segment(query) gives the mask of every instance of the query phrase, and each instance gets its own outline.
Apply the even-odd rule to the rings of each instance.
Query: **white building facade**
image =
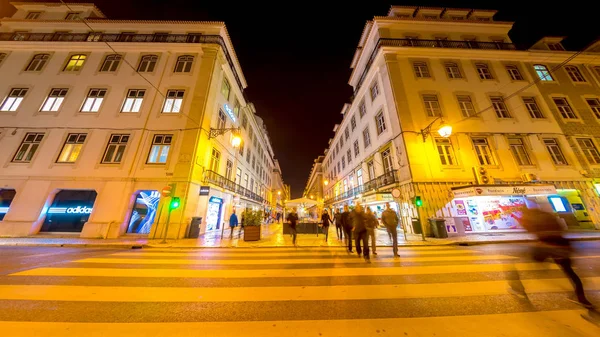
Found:
[[[275,202],[273,186],[284,185],[264,124],[243,94],[246,83],[224,23],[218,22],[194,22],[110,20],[93,4],[13,3],[17,10],[13,17],[0,20],[0,163],[0,236],[23,236],[49,232],[73,232],[85,237],[114,238],[130,233],[160,237],[179,238],[212,230],[221,230],[234,208],[268,209]],[[181,206],[167,215],[171,198],[161,195],[167,185],[173,188],[171,197],[180,197]],[[244,140],[239,148],[232,146],[231,138],[238,133]]]

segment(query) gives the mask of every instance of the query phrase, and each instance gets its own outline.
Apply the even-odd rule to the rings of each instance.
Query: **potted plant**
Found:
[[[250,209],[246,209],[242,214],[244,229],[244,241],[256,241],[260,240],[261,234],[261,224],[263,217],[263,211],[254,211]]]

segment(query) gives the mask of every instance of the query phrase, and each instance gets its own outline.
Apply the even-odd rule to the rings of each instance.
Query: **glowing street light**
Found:
[[[323,182],[325,186],[328,186],[329,182],[330,181],[326,180]]]
[[[438,130],[439,135],[444,138],[449,138],[452,133],[452,126],[448,124],[442,124]]]
[[[242,140],[242,138],[237,134],[235,134],[232,136],[231,143],[234,148],[239,148],[241,144]]]

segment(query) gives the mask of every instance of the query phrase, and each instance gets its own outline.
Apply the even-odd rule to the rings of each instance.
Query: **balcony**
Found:
[[[380,189],[392,184],[399,182],[397,174],[397,170],[392,170],[376,178],[366,182],[365,183],[338,195],[337,197],[331,198],[325,201],[325,205],[337,202],[347,199],[352,198],[360,194]]]
[[[360,78],[355,92],[358,92],[375,57],[378,51],[382,47],[414,47],[437,48],[472,49],[497,50],[516,50],[515,44],[510,43],[474,41],[452,40],[435,40],[413,39],[380,38],[377,43],[371,54]]]
[[[264,203],[265,201],[262,197],[257,194],[226,178],[213,171],[206,171],[204,181],[211,184],[215,185],[233,192],[241,196],[255,201],[260,203]]]
[[[125,33],[107,34],[94,32],[86,33],[64,33],[60,32],[54,33],[44,33],[10,32],[8,33],[0,33],[0,41],[18,41],[41,42],[63,42],[118,43],[122,42],[131,43],[173,43],[216,44],[221,47],[232,70],[235,78],[240,88],[243,88],[232,59],[228,49],[223,39],[220,35],[185,34],[168,34],[164,33],[154,34],[137,34]]]

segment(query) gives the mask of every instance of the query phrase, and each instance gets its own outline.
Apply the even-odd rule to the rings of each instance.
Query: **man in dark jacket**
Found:
[[[298,219],[297,210],[295,207],[294,207],[292,212],[289,213],[287,217],[287,221],[289,221],[293,244],[295,247],[296,245],[297,234],[296,227]]]
[[[347,247],[349,253],[352,253],[352,231],[353,227],[351,218],[351,214],[347,205],[345,205],[343,209],[344,210],[342,214],[340,216],[341,225],[344,231]]]
[[[393,245],[393,251],[394,257],[399,257],[398,252],[397,226],[399,222],[399,218],[396,212],[392,210],[389,203],[386,203],[386,208],[383,212],[381,217],[382,221],[391,237]]]
[[[342,240],[343,238],[343,229],[341,219],[341,214],[338,208],[335,211],[334,219],[336,230],[336,232],[338,240]]]
[[[367,226],[366,222],[367,222],[366,214],[364,212],[362,205],[357,204],[354,210],[351,215],[354,228],[353,230],[355,238],[356,250],[359,256],[363,253],[364,258],[366,262],[370,263],[369,247],[368,243]],[[361,250],[361,240],[363,245]]]

